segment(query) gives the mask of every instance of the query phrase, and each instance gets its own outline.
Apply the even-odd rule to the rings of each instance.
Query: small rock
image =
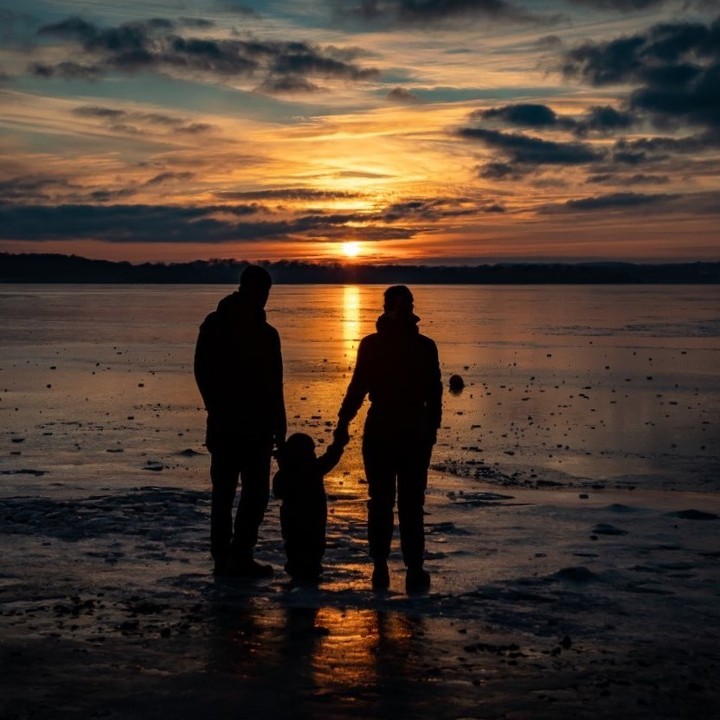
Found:
[[[452,394],[459,394],[465,388],[465,383],[462,377],[457,374],[453,374],[449,379],[449,388]]]
[[[574,582],[589,582],[597,579],[597,575],[584,566],[577,566],[560,569],[555,575],[558,579],[567,580]]]
[[[694,520],[715,520],[719,518],[717,514],[691,509],[680,511],[668,514],[671,516],[683,519]]]
[[[614,536],[627,535],[628,531],[620,529],[610,524],[604,523],[598,523],[593,529],[593,533],[601,535],[610,535]]]

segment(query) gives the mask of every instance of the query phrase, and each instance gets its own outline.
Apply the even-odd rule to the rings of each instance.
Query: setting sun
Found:
[[[356,258],[361,254],[362,250],[362,246],[360,242],[356,241],[347,241],[342,243],[341,247],[341,251],[344,256],[350,258]]]

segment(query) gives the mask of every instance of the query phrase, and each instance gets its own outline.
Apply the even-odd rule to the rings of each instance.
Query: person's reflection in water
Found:
[[[219,600],[212,603],[206,678],[207,716],[217,718],[250,717],[256,720],[291,718],[295,720],[347,717],[371,717],[392,720],[403,717],[418,717],[438,700],[434,689],[422,685],[424,661],[424,620],[399,613],[365,608],[311,607],[293,604],[304,600],[290,591],[281,601],[284,605],[270,605],[265,598]]]
[[[315,692],[312,670],[312,658],[319,638],[316,626],[317,609],[272,607],[263,602],[230,600],[213,602],[212,609],[206,670],[207,705],[202,716],[216,718],[246,718],[274,720],[278,718],[295,718],[299,720],[314,717],[308,706]]]
[[[316,697],[336,698],[338,715],[345,716],[350,709],[359,716],[383,718],[413,717],[413,706],[423,703],[422,695],[417,693],[416,677],[408,663],[411,658],[418,655],[415,638],[418,633],[422,634],[422,621],[412,619],[400,613],[380,611],[372,609],[346,609],[326,607],[319,609],[317,621],[319,637],[312,660],[312,673]]]

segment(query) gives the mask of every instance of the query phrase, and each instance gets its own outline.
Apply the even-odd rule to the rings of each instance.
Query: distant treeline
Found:
[[[572,263],[505,263],[489,265],[461,266],[318,264],[291,261],[261,262],[267,268],[276,283],[284,284],[642,284],[720,284],[720,262],[706,262],[663,264],[641,264],[610,262]],[[56,254],[16,254],[0,253],[0,283],[121,283],[237,284],[247,261],[225,259],[179,263],[144,263],[116,262]]]

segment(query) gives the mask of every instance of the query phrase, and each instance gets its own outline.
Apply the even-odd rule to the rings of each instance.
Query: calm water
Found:
[[[445,385],[451,373],[464,376],[465,392],[444,398],[444,425],[433,460],[442,467],[466,475],[480,474],[493,481],[607,482],[703,489],[717,489],[720,404],[720,287],[542,287],[422,286],[413,289],[422,330],[438,342]],[[206,469],[177,461],[178,451],[202,448],[204,415],[192,375],[192,358],[198,325],[230,289],[216,286],[133,286],[1,285],[0,290],[1,447],[0,462],[4,492],[10,492],[20,476],[7,474],[11,469],[43,469],[64,482],[80,468],[109,482],[137,477],[138,462],[163,462],[180,483],[205,483]],[[289,430],[307,430],[320,441],[328,437],[351,372],[359,339],[372,330],[381,306],[383,286],[277,286],[267,307],[269,320],[279,330],[283,343]],[[360,416],[342,468],[351,477],[362,476],[359,448]]]

